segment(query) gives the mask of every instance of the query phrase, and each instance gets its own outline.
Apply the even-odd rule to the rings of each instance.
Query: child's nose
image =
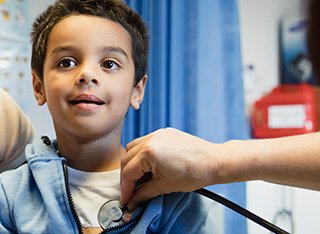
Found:
[[[81,69],[75,81],[76,85],[100,85],[100,81],[97,75],[94,71],[89,69],[85,67],[82,69]]]

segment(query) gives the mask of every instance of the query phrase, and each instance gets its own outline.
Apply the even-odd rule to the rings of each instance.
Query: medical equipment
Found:
[[[254,138],[271,138],[316,132],[320,130],[320,112],[318,108],[320,100],[320,89],[309,84],[283,84],[276,87],[270,92],[255,102],[251,118],[252,124],[252,133]]]
[[[274,233],[279,234],[289,234],[286,231],[276,226],[260,217],[225,198],[213,192],[203,188],[195,191],[195,192],[208,198],[214,200],[219,203],[229,208],[251,220],[256,223],[260,225]],[[119,200],[110,200],[103,204],[99,211],[98,216],[98,220],[100,225],[103,229],[107,229],[110,225],[116,226],[120,226],[125,223],[124,218],[124,214],[127,207],[121,207]]]
[[[195,192],[200,194],[217,202],[227,207],[244,216],[254,222],[262,226],[272,232],[278,234],[289,234],[289,233],[275,225],[269,222],[249,211],[240,206],[225,198],[211,191],[201,188],[203,189],[196,190]]]
[[[100,209],[98,213],[98,220],[99,224],[104,230],[111,226],[119,226],[125,223],[123,219],[124,213],[124,208],[122,208],[119,201],[117,200],[110,200],[103,204]]]

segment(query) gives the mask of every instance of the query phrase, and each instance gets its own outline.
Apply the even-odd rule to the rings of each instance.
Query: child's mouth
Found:
[[[82,100],[73,100],[71,101],[70,102],[70,103],[75,105],[80,104],[89,104],[102,105],[105,103],[101,101]]]
[[[70,104],[78,108],[86,111],[90,111],[94,110],[99,107],[105,104],[105,102],[100,99],[96,96],[91,94],[81,94],[76,96],[69,101]]]

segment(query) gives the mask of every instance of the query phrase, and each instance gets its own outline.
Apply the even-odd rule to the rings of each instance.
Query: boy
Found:
[[[26,149],[27,163],[15,170],[6,172],[0,175],[0,233],[99,233],[104,230],[116,233],[212,233],[213,228],[207,216],[208,212],[199,195],[178,193],[157,197],[131,213],[127,211],[112,223],[100,219],[99,210],[103,203],[120,198],[120,159],[126,152],[120,143],[123,119],[130,105],[138,110],[143,98],[147,77],[146,73],[147,67],[148,42],[147,29],[139,16],[120,1],[114,0],[59,0],[39,17],[33,25],[32,40],[32,70],[34,94],[39,105],[47,104],[53,120],[57,141],[52,141],[46,137],[35,139],[32,145],[28,145]]]

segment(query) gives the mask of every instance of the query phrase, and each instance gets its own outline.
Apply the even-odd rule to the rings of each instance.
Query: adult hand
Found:
[[[209,152],[217,149],[217,145],[206,141],[191,135],[172,128],[166,128],[157,131],[143,137],[137,139],[129,143],[126,148],[127,152],[126,156],[122,159],[121,182],[121,187],[122,191],[121,198],[121,203],[126,204],[131,211],[141,202],[149,199],[158,195],[179,191],[184,192],[192,191],[211,184],[216,171],[216,160],[209,157]],[[142,185],[136,188],[136,183],[144,174],[152,172],[153,177]]]

